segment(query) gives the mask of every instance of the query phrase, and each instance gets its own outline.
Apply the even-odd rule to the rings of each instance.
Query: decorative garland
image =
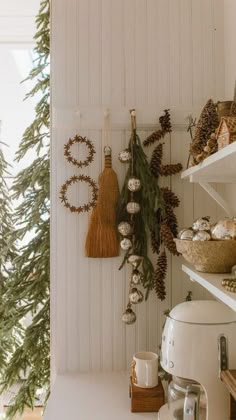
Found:
[[[167,261],[166,248],[174,255],[178,255],[174,239],[178,231],[177,220],[174,209],[179,206],[180,201],[176,194],[169,188],[161,188],[158,184],[159,177],[175,175],[181,171],[183,166],[179,163],[162,165],[163,144],[159,141],[172,131],[170,112],[167,108],[159,118],[160,128],[153,133],[143,142],[144,146],[150,146],[157,142],[159,142],[153,151],[150,162],[147,159],[136,131],[136,118],[135,110],[131,110],[132,133],[128,147],[119,153],[119,161],[129,164],[121,194],[117,211],[118,229],[121,236],[120,246],[125,252],[124,258],[120,268],[127,262],[131,264],[132,268],[130,279],[129,297],[127,307],[122,317],[123,322],[130,324],[134,323],[137,318],[131,306],[142,302],[143,298],[142,292],[138,287],[141,283],[146,290],[146,300],[150,291],[154,289],[159,299],[164,300],[166,296],[166,290],[165,279],[167,271]],[[148,255],[148,235],[150,231],[152,252],[158,255],[155,268]]]
[[[67,208],[73,213],[77,213],[88,212],[91,208],[95,207],[97,199],[98,192],[98,188],[96,183],[91,177],[83,175],[78,176],[74,175],[62,185],[60,192],[60,199],[63,204]],[[72,164],[79,168],[86,167],[94,160],[95,149],[91,141],[85,137],[77,135],[73,138],[70,138],[68,142],[64,146],[64,155],[67,161]],[[67,191],[69,187],[78,182],[87,182],[92,189],[92,199],[87,203],[81,206],[76,207],[76,206],[70,204],[67,195]],[[71,153],[71,149],[72,145],[77,143],[84,144],[89,148],[89,153],[87,157],[84,161],[78,160],[73,157]]]
[[[69,142],[65,144],[64,149],[64,155],[66,159],[69,163],[71,163],[79,168],[86,167],[94,160],[95,149],[91,141],[85,137],[80,136],[76,135],[75,137],[71,139],[70,137]],[[71,146],[77,143],[84,144],[88,147],[89,151],[89,155],[88,156],[84,161],[78,160],[73,157],[71,153]]]
[[[88,212],[91,208],[95,207],[95,206],[97,199],[98,188],[94,180],[93,180],[88,176],[83,175],[79,175],[79,176],[74,175],[62,185],[60,192],[60,197],[61,201],[64,205],[67,208],[73,213],[77,213]],[[75,183],[80,182],[87,182],[92,189],[92,200],[86,204],[77,207],[73,205],[70,204],[67,197],[67,193],[68,187]]]

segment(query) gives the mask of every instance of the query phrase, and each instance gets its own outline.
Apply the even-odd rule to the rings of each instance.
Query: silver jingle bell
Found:
[[[198,233],[197,231],[193,237],[193,241],[207,241],[211,240],[211,234],[210,236],[209,232],[203,231],[199,231]]]
[[[118,226],[118,230],[121,235],[124,236],[128,236],[132,234],[132,226],[127,222],[121,222]]]
[[[128,213],[131,214],[135,214],[139,212],[141,208],[140,209],[140,204],[134,201],[132,201],[128,203],[126,207]]]
[[[136,315],[134,311],[132,309],[130,303],[127,307],[126,311],[124,312],[122,316],[122,320],[125,324],[130,325],[134,323],[135,323],[136,319]]]
[[[143,276],[143,275],[139,270],[135,269],[135,271],[134,269],[131,275],[131,283],[134,285],[138,285],[142,282]]]
[[[193,229],[191,228],[187,229],[182,229],[178,234],[178,239],[184,240],[188,240],[191,241],[193,239],[194,233]]]
[[[129,256],[128,259],[128,263],[133,264],[131,265],[135,268],[137,268],[142,261],[143,259],[143,257],[137,255],[133,255],[133,254]]]
[[[129,295],[129,300],[131,304],[138,304],[142,302],[144,298],[143,293],[135,287],[133,287],[130,292]]]
[[[119,158],[120,162],[125,163],[130,162],[130,161],[132,157],[131,153],[129,149],[125,149],[119,153]]]
[[[130,239],[126,238],[125,238],[121,240],[120,245],[121,249],[125,251],[129,250],[132,246],[132,241]]]
[[[207,216],[203,217],[196,219],[193,223],[192,227],[194,231],[207,231],[211,229],[210,218],[210,216]]]
[[[135,192],[140,190],[141,188],[141,183],[140,179],[136,178],[137,177],[133,177],[128,180],[128,188],[131,192]]]

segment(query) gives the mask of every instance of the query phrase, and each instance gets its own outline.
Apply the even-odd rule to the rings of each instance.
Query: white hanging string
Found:
[[[106,109],[104,112],[103,124],[102,133],[102,151],[103,161],[106,154],[111,154],[111,136],[110,117],[110,113],[109,109]],[[104,161],[103,162],[103,167],[104,165]]]

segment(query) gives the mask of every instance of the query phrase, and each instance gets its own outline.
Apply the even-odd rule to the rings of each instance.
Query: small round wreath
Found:
[[[68,142],[64,145],[64,155],[67,161],[80,168],[88,166],[94,159],[95,149],[91,141],[85,137],[79,136],[77,134],[74,138],[70,138]],[[88,147],[89,151],[89,153],[87,157],[84,161],[78,160],[73,157],[71,153],[71,146],[77,143],[84,144]]]
[[[76,213],[87,212],[96,205],[98,189],[96,183],[88,176],[81,175],[77,176],[74,175],[62,185],[60,192],[60,197],[61,201],[64,205],[67,208],[73,213],[78,212]],[[70,204],[67,197],[67,193],[68,187],[69,187],[75,183],[79,182],[79,181],[88,183],[89,185],[92,189],[92,200],[86,204],[77,207],[73,205]]]

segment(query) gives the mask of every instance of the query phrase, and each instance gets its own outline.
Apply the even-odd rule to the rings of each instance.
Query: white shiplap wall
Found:
[[[167,279],[168,296],[164,303],[158,303],[154,294],[137,308],[138,320],[134,326],[123,326],[120,318],[126,304],[128,283],[128,268],[119,273],[118,268],[121,258],[102,260],[84,258],[84,244],[88,220],[88,214],[75,215],[70,213],[60,204],[58,196],[60,187],[71,174],[77,174],[78,170],[67,163],[63,156],[63,146],[69,137],[76,134],[87,135],[94,143],[97,151],[95,160],[87,171],[83,169],[80,173],[87,173],[96,179],[102,168],[101,141],[104,108],[109,107],[111,111],[113,163],[122,186],[125,168],[117,161],[118,152],[127,144],[129,136],[129,108],[136,107],[139,133],[143,140],[158,120],[161,110],[169,106],[172,110],[174,130],[171,140],[165,139],[165,162],[182,162],[185,167],[187,161],[189,137],[186,133],[185,116],[190,112],[197,113],[209,97],[215,99],[224,98],[224,71],[223,2],[219,0],[59,0],[52,2],[52,136],[52,318],[52,344],[53,366],[59,372],[81,370],[120,370],[129,365],[132,353],[139,349],[158,350],[164,310],[183,300],[188,290],[193,287],[195,299],[206,293],[190,283],[181,271],[181,259],[169,257],[169,267]],[[217,215],[216,204],[198,187],[182,183],[178,176],[171,181],[165,180],[180,196],[181,206],[178,210],[180,226],[190,225],[194,217],[206,214]],[[88,199],[88,190],[81,185],[79,189],[71,191],[71,198],[81,202]]]

